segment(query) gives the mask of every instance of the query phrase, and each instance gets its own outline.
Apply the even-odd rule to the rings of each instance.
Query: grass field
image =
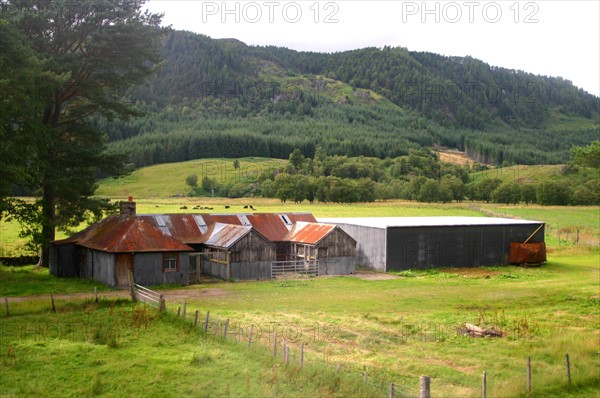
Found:
[[[426,374],[432,377],[432,396],[457,397],[479,397],[482,371],[488,373],[488,396],[590,397],[600,389],[598,255],[557,256],[541,268],[498,267],[403,272],[393,279],[375,280],[353,277],[293,279],[268,282],[218,283],[191,286],[177,291],[165,290],[169,315],[162,318],[122,301],[101,300],[100,305],[79,299],[57,301],[58,314],[50,313],[48,299],[11,303],[11,318],[0,318],[0,389],[4,396],[338,396],[385,396],[391,380],[405,396],[418,396],[418,376]],[[186,301],[188,318],[198,309],[202,318],[210,310],[209,336],[220,334],[227,318],[231,337],[247,336],[251,324],[255,346],[249,351],[243,337],[239,343],[221,343],[219,338],[203,340],[191,320],[185,322],[173,315]],[[465,323],[500,327],[507,335],[501,338],[474,339],[457,334],[456,329]],[[294,365],[287,367],[271,358],[272,332],[288,339]],[[525,357],[532,357],[533,394],[526,394]],[[299,343],[305,343],[307,370],[297,370]],[[564,353],[571,355],[572,385],[566,384]],[[365,368],[369,378],[368,387],[360,387]],[[10,280],[0,279],[0,291],[6,291]],[[57,281],[72,287],[73,281]],[[336,373],[337,364],[342,364],[343,371]]]
[[[99,189],[95,192],[99,196],[114,197],[124,197],[133,196],[137,198],[165,198],[177,195],[186,195],[191,189],[185,182],[187,176],[195,174],[198,178],[198,185],[200,185],[203,178],[207,176],[214,179],[221,184],[225,183],[233,179],[242,182],[254,182],[262,172],[273,170],[285,163],[284,160],[261,158],[239,158],[240,169],[234,169],[233,159],[202,159],[176,163],[161,164],[142,168],[135,171],[127,177],[116,179],[109,178],[99,181]]]

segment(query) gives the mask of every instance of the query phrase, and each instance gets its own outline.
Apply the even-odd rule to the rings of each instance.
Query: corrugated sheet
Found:
[[[297,222],[292,230],[287,235],[285,238],[286,241],[315,245],[336,228],[336,225],[304,222]]]
[[[249,226],[243,226],[228,224],[216,223],[212,229],[211,233],[207,240],[203,243],[206,245],[215,247],[228,249],[245,236],[253,229]]]
[[[541,264],[546,262],[546,247],[544,242],[528,243],[519,243],[511,242],[510,247],[509,262],[512,264]]]
[[[55,242],[58,244],[75,243],[82,246],[97,250],[114,253],[151,252],[176,251],[192,251],[192,248],[171,237],[164,233],[153,223],[142,217],[110,216],[98,223],[94,224],[83,231],[65,240]]]

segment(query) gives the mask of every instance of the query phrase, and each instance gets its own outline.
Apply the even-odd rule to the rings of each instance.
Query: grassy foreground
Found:
[[[6,396],[318,396],[386,396],[390,381],[406,396],[418,396],[418,376],[426,374],[432,377],[432,395],[448,397],[480,397],[481,373],[488,372],[488,397],[537,396],[592,397],[600,387],[600,309],[598,252],[592,255],[556,256],[542,268],[496,267],[403,272],[383,280],[349,277],[294,279],[269,282],[215,283],[165,291],[169,315],[158,318],[154,312],[119,301],[102,300],[98,305],[80,298],[58,300],[56,315],[50,312],[48,299],[11,303],[11,317],[0,317],[0,391]],[[506,334],[501,338],[475,339],[456,333],[465,322],[499,328]],[[192,326],[196,309],[201,323],[210,310],[209,339]],[[288,368],[281,362],[282,338],[286,338],[291,350],[291,364]],[[525,360],[531,356],[533,392],[527,395]],[[570,354],[572,383],[566,383],[564,353]],[[299,346],[304,342],[306,370],[298,370]],[[272,360],[273,332],[279,336],[278,360]],[[220,337],[227,319],[230,339],[239,341],[222,343]],[[188,316],[185,321],[175,315],[185,302]],[[250,350],[246,346],[251,328],[254,344]],[[369,379],[367,386],[361,385],[365,369]],[[7,280],[0,280],[0,291],[6,291]],[[73,288],[73,281],[57,281]]]

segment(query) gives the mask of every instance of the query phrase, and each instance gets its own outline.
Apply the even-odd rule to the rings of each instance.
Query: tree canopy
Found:
[[[76,1],[15,0],[5,5],[2,23],[11,34],[9,47],[27,61],[25,71],[19,71],[19,65],[3,62],[2,76],[11,76],[10,85],[23,85],[24,97],[18,93],[9,97],[6,106],[13,107],[20,120],[16,127],[25,139],[25,147],[17,137],[8,137],[5,145],[19,147],[15,155],[34,162],[36,167],[27,167],[18,182],[29,180],[39,194],[35,203],[20,203],[8,208],[18,220],[38,226],[27,229],[27,233],[42,249],[42,263],[46,264],[48,243],[55,238],[55,227],[66,228],[77,225],[86,217],[92,215],[99,216],[106,207],[106,202],[92,197],[98,175],[117,175],[125,171],[124,156],[106,152],[106,135],[89,123],[92,115],[101,115],[108,120],[125,118],[141,114],[132,105],[128,97],[129,89],[134,85],[139,84],[152,73],[160,60],[160,47],[164,29],[160,28],[161,16],[141,11],[144,1],[110,0],[99,2],[91,0]],[[22,103],[32,85],[36,100],[23,107]]]

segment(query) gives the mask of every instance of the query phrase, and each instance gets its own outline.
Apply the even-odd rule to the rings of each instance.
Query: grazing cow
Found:
[[[248,209],[248,205],[246,205],[242,207],[245,209]]]
[[[223,206],[226,208],[224,209],[228,209],[231,207],[228,205]]]
[[[185,206],[181,206],[180,209],[187,209],[187,206],[183,205]]]

